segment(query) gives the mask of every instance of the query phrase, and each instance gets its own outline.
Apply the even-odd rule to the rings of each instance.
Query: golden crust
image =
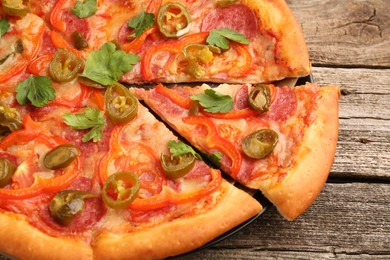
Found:
[[[320,91],[320,98],[316,118],[312,125],[310,125],[306,132],[293,166],[284,180],[271,188],[263,188],[262,192],[278,209],[281,214],[288,220],[292,220],[304,212],[312,203],[318,195],[326,181],[334,159],[338,134],[338,113],[339,87],[322,87]]]
[[[291,68],[291,75],[287,75],[287,77],[299,77],[306,76],[311,73],[311,65],[309,60],[309,56],[302,30],[295,17],[287,4],[284,0],[242,0],[242,2],[254,10],[258,16],[266,30],[270,31],[278,35],[279,43],[279,57]]]
[[[69,259],[92,259],[93,256],[92,249],[89,244],[78,240],[67,238],[53,237],[45,234],[32,226],[27,222],[25,217],[17,214],[5,212],[0,212],[0,253],[1,251],[20,259]]]
[[[224,192],[224,196],[214,208],[203,214],[188,218],[178,219],[147,229],[132,233],[122,234],[103,234],[97,238],[94,249],[96,259],[158,259],[184,253],[197,248],[201,246],[260,212],[262,208],[260,204],[248,194],[231,185],[226,181],[224,181],[221,188]]]

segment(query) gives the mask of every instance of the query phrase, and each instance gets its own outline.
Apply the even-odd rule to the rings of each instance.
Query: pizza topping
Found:
[[[97,11],[98,10],[97,5],[97,0],[84,0],[83,2],[79,0],[78,0],[74,8],[71,10],[73,14],[80,18],[85,18],[94,15]]]
[[[201,159],[201,157],[198,153],[194,151],[192,147],[180,141],[169,141],[168,146],[170,150],[171,155],[162,154],[161,159],[161,164],[164,172],[166,176],[170,179],[176,179],[182,177],[192,170],[195,164],[195,158]]]
[[[221,166],[222,154],[223,153],[216,151],[218,152],[214,152],[210,154],[206,154],[206,156],[211,162],[211,163],[217,167],[220,167]]]
[[[214,46],[218,47],[223,50],[228,50],[230,47],[229,43],[227,39],[236,42],[243,44],[250,44],[250,40],[247,38],[242,34],[228,28],[224,28],[222,29],[218,29],[212,30],[206,40],[207,43]]]
[[[242,144],[242,149],[247,156],[254,159],[261,159],[269,155],[273,150],[277,143],[279,138],[277,132],[271,129],[261,129],[249,135],[243,139]]]
[[[116,50],[115,44],[108,42],[103,45],[100,49],[95,51],[91,51],[88,56],[83,73],[81,75],[105,86],[115,84],[123,74],[132,70],[132,65],[134,65],[138,62],[139,58],[138,56],[132,53],[127,53],[122,50]]]
[[[22,17],[24,16],[30,11],[28,6],[25,5],[23,0],[2,0],[2,8],[4,12],[5,13],[9,15],[14,16]]]
[[[103,89],[106,88],[106,87],[88,78],[80,76],[77,77],[77,78],[80,84],[81,83],[83,85],[90,87],[99,89]]]
[[[296,111],[298,105],[297,100],[296,94],[291,88],[287,87],[278,87],[280,88],[275,88],[276,91],[275,98],[270,107],[269,111],[266,115],[271,119],[280,121],[284,121]]]
[[[105,100],[105,106],[106,110],[105,111],[108,118],[114,123],[118,123],[122,124],[127,123],[133,119],[137,115],[138,107],[138,102],[136,98],[130,93],[128,89],[120,84],[118,83],[111,86],[106,90],[104,98]]]
[[[55,89],[51,87],[52,81],[48,77],[44,76],[37,76],[31,75],[25,80],[19,82],[16,88],[16,98],[19,104],[24,104],[29,100],[33,106],[39,107],[43,107],[50,101],[55,99]]]
[[[175,2],[168,2],[161,6],[157,16],[157,21],[159,29],[162,34],[167,37],[177,37],[181,36],[185,34],[189,31],[191,24],[191,18],[189,13],[186,7],[179,3]]]
[[[255,38],[259,31],[258,20],[259,20],[253,10],[247,6],[242,4],[237,4],[222,8],[215,8],[209,12],[203,19],[201,27],[201,31],[210,31],[214,29],[219,29],[228,28],[232,30],[236,31],[244,35],[248,38],[251,39]]]
[[[22,122],[20,121],[20,117],[18,111],[17,113],[16,109],[10,107],[4,104],[0,101],[0,140],[5,136],[12,132],[20,129],[23,128]]]
[[[270,105],[271,101],[271,94],[270,90],[268,86],[264,84],[257,86],[256,86],[250,93],[248,97],[249,105],[251,108],[257,112],[262,113],[268,112],[269,110]]]
[[[202,159],[200,155],[190,146],[180,141],[169,141],[168,144],[168,146],[172,155],[172,156],[176,157],[187,154],[191,154],[195,157],[201,160]]]
[[[191,62],[200,62],[206,64],[210,63],[213,59],[213,53],[210,49],[210,47],[216,47],[214,46],[210,46],[202,44],[189,44],[185,46],[184,46],[182,50],[185,57]]]
[[[168,179],[177,179],[182,177],[192,170],[195,164],[195,157],[190,153],[188,153],[183,155],[177,156],[173,156],[167,155],[165,154],[161,155],[161,164],[164,172]]]
[[[223,8],[226,7],[230,6],[237,3],[238,2],[240,1],[238,0],[217,0],[216,3],[217,7]]]
[[[83,113],[76,114],[68,113],[64,114],[63,117],[66,124],[77,130],[81,130],[90,129],[88,133],[83,136],[82,141],[87,142],[93,139],[93,142],[97,142],[101,140],[103,128],[105,124],[103,114],[101,110],[91,108],[87,108]]]
[[[0,37],[4,35],[5,33],[9,31],[10,27],[10,25],[8,21],[9,20],[5,18],[1,18],[0,21]]]
[[[143,10],[140,14],[133,18],[128,22],[128,27],[132,28],[135,30],[133,34],[129,35],[129,39],[133,39],[139,36],[146,30],[150,27],[153,26],[155,17],[153,13],[148,13]]]
[[[2,188],[9,184],[16,169],[16,168],[8,159],[4,158],[0,158],[0,188]]]
[[[71,34],[74,44],[75,48],[78,50],[80,50],[88,48],[88,43],[86,39],[83,34],[79,31],[76,31]]]
[[[70,165],[76,159],[80,152],[78,148],[70,144],[66,144],[58,146],[47,153],[44,158],[43,162],[45,167],[49,169],[57,169],[64,168]]]
[[[232,97],[218,93],[215,90],[211,89],[206,89],[203,94],[194,95],[190,97],[193,100],[199,101],[199,104],[203,107],[205,111],[213,113],[222,112],[222,113],[231,111],[234,102],[233,101]]]
[[[67,226],[71,224],[75,216],[83,211],[85,206],[85,199],[90,198],[94,198],[95,195],[88,193],[76,190],[63,190],[55,195],[55,196],[51,201],[49,207],[50,214],[55,221],[60,225]]]
[[[83,60],[79,57],[74,54],[70,51],[66,49],[61,49],[61,48],[56,51],[52,60],[50,64],[49,71],[51,77],[54,81],[59,82],[67,82],[73,80],[77,75],[81,68],[83,64]]]
[[[118,209],[122,209],[126,208],[137,198],[140,187],[140,181],[137,175],[131,172],[119,172],[113,174],[108,177],[104,184],[102,192],[102,198],[106,205],[111,208]]]

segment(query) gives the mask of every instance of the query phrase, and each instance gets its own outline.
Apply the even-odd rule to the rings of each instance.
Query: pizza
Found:
[[[276,81],[306,76],[312,72],[305,41],[299,26],[284,0],[181,0],[177,1],[79,0],[62,0],[24,1],[2,0],[0,11],[0,251],[19,259],[153,259],[179,255],[198,248],[260,213],[263,207],[247,190],[261,191],[288,221],[298,217],[316,198],[325,182],[331,167],[337,139],[339,89],[335,87],[320,87],[311,83],[293,88]],[[167,83],[186,83],[172,86]]]
[[[278,209],[284,217],[291,220],[302,214],[318,195],[326,180],[332,164],[335,151],[338,132],[338,105],[339,87],[321,87],[308,83],[306,85],[293,88],[285,86],[279,88],[271,84],[252,85],[248,84],[234,85],[222,84],[212,89],[206,84],[194,87],[181,87],[167,88],[160,84],[150,90],[132,89],[136,96],[141,99],[166,122],[198,149],[206,154],[220,153],[217,166],[236,180],[247,187],[260,190]]]

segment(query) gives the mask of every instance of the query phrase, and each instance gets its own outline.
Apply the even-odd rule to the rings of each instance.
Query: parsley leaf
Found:
[[[222,153],[217,151],[207,155],[208,158],[216,167],[220,167],[221,163],[222,155]]]
[[[172,140],[168,142],[168,146],[172,155],[172,156],[177,157],[175,156],[180,156],[185,154],[190,153],[200,160],[202,160],[200,154],[195,151],[194,151],[192,147],[180,141],[172,141]]]
[[[127,53],[121,50],[116,50],[115,44],[111,42],[107,42],[98,50],[90,52],[86,61],[84,70],[81,76],[88,78],[96,82],[106,86],[111,85],[117,82],[122,75],[127,72],[132,70],[132,65],[136,64],[139,60],[139,57],[136,55],[131,53]]]
[[[143,33],[143,32],[154,24],[154,21],[155,17],[153,13],[148,13],[143,10],[142,11],[139,15],[138,15],[130,20],[128,23],[128,27],[135,29],[135,37],[137,37]]]
[[[82,141],[87,142],[91,140],[94,142],[100,141],[102,137],[102,133],[105,122],[103,116],[103,114],[101,110],[90,108],[88,108],[82,113],[77,114],[67,113],[63,115],[64,120],[67,125],[77,130],[92,129],[82,137]]]
[[[71,10],[73,14],[80,18],[85,18],[94,15],[97,11],[98,10],[97,5],[97,0],[84,0],[83,2],[79,0],[78,0],[73,9]]]
[[[222,28],[224,29],[218,29],[212,30],[206,40],[208,44],[216,46],[224,50],[228,50],[230,47],[229,42],[226,40],[228,39],[232,41],[237,42],[243,44],[250,44],[250,40],[243,35],[233,30],[226,28]]]
[[[191,95],[193,96],[189,97],[193,100],[199,101],[199,103],[205,110],[205,111],[213,113],[221,112],[223,113],[231,111],[231,110],[233,106],[233,99],[229,95],[225,95],[217,93],[217,92],[212,89],[206,89],[204,93],[206,94]]]
[[[55,89],[51,87],[52,81],[48,77],[44,76],[37,76],[31,75],[25,80],[19,82],[15,90],[17,91],[16,98],[19,104],[25,104],[29,100],[31,104],[37,107],[42,107],[46,105],[50,100],[55,100]]]
[[[6,18],[2,18],[1,20],[0,18],[0,37],[4,35],[10,28],[10,26],[8,20]]]

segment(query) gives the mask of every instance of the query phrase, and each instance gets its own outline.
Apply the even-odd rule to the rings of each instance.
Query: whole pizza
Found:
[[[19,259],[159,259],[182,254],[200,247],[258,214],[264,207],[250,195],[259,190],[287,220],[293,220],[305,211],[319,194],[327,178],[333,161],[337,141],[339,87],[322,87],[310,82],[296,87],[285,82],[310,75],[311,69],[307,48],[300,27],[284,0],[156,0],[146,1],[118,0],[1,0],[0,16],[0,253]]]

